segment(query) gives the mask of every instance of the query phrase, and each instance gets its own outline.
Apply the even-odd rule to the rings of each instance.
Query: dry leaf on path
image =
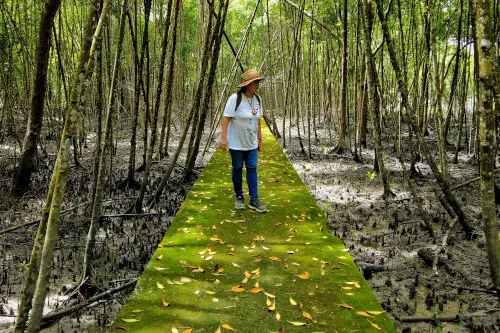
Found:
[[[115,326],[113,327],[119,330],[129,331],[130,330],[125,327],[121,326]]]
[[[379,315],[383,313],[385,313],[385,311],[365,311],[368,313],[374,315]]]
[[[383,331],[382,328],[380,328],[377,324],[373,323],[372,322],[368,320],[370,322],[371,326],[378,330]]]
[[[363,311],[358,311],[356,314],[360,316],[371,318],[371,316],[367,313]]]
[[[246,290],[240,285],[236,286],[234,286],[228,291],[235,292],[243,292]]]
[[[295,322],[287,321],[290,323],[294,326],[304,326],[307,324],[304,322]]]

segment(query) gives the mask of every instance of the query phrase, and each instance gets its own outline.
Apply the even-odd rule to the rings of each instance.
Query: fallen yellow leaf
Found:
[[[279,322],[281,318],[281,316],[279,312],[278,311],[276,314],[276,318]]]
[[[266,304],[268,307],[272,305],[272,301],[268,298],[266,300]]]
[[[302,313],[302,314],[304,318],[305,318],[312,321],[312,317],[309,313],[305,312]]]
[[[371,316],[367,313],[363,311],[358,311],[356,314],[360,316],[367,317],[371,318]]]
[[[157,283],[157,287],[160,289],[164,289],[164,286],[158,282]]]
[[[264,291],[263,293],[268,297],[271,298],[276,298],[276,296],[272,294],[268,293]]]
[[[225,324],[220,325],[225,329],[232,330],[236,330],[230,326],[231,325]]]
[[[290,323],[294,326],[304,326],[307,324],[304,322],[295,322],[287,321]]]
[[[234,286],[228,291],[235,292],[243,292],[246,290],[240,285],[236,286]]]
[[[251,278],[252,276],[252,274],[247,271],[245,271],[244,274],[246,278]]]
[[[214,332],[217,333],[222,333],[220,329],[220,325],[219,328]]]
[[[372,326],[373,327],[378,330],[383,331],[382,328],[380,328],[377,324],[373,323],[372,322],[368,320]]]
[[[296,304],[297,306],[297,303],[294,299],[290,298],[289,300],[291,304],[295,306]]]
[[[273,300],[273,302],[269,307],[268,305],[268,310],[270,311],[274,311],[276,307],[275,300]]]
[[[307,272],[305,272],[296,276],[300,277],[298,278],[305,279],[309,279],[310,277],[309,273]]]
[[[224,267],[219,267],[218,271],[216,272],[221,273],[224,271]]]
[[[386,311],[365,311],[368,313],[374,315],[379,315],[385,312]]]
[[[256,274],[256,275],[260,274],[260,268],[255,269],[257,270],[251,271],[252,274]]]
[[[154,268],[158,271],[162,271],[167,269],[168,268],[160,267],[156,267]]]
[[[159,255],[157,258],[157,260],[161,260],[163,257],[163,255]]]
[[[162,302],[165,307],[169,307],[170,305],[171,304],[167,301],[163,299],[162,298]]]
[[[252,293],[258,293],[264,290],[262,287],[254,287],[249,291]]]
[[[189,329],[185,329],[182,333],[192,333],[193,328],[192,330],[192,328],[187,328]]]
[[[171,329],[172,333],[179,333],[177,328],[173,327],[172,326],[172,331]]]
[[[273,256],[269,257],[270,260],[275,261],[279,261],[280,259],[280,258],[276,256]]]
[[[236,267],[243,267],[241,266],[240,265],[236,263],[232,263],[233,266]]]
[[[344,308],[349,309],[353,309],[353,307],[349,305],[345,304],[337,304],[338,306]]]

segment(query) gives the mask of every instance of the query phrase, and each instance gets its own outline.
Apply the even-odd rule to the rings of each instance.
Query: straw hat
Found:
[[[250,69],[241,74],[242,82],[236,87],[240,88],[246,86],[252,82],[258,80],[263,80],[264,78],[260,76],[256,69]]]

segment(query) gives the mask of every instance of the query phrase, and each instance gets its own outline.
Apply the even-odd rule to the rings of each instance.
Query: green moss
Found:
[[[287,332],[378,332],[377,326],[386,332],[395,332],[393,324],[385,313],[368,317],[357,314],[358,311],[382,311],[381,307],[340,240],[327,231],[327,220],[267,128],[263,130],[264,145],[259,158],[260,199],[270,211],[263,214],[247,210],[235,211],[231,179],[231,167],[229,153],[217,150],[186,199],[128,301],[121,311],[109,332],[122,332],[121,326],[133,332],[171,332],[174,326],[181,332],[191,327],[194,332],[215,332],[221,324],[227,324],[240,332],[271,332],[283,329]],[[274,295],[276,310],[268,311],[267,299],[272,300]],[[257,283],[265,291],[256,293],[249,292]],[[230,292],[233,286],[242,286],[245,292]],[[252,274],[246,283],[242,283],[246,272]],[[306,326],[294,326],[289,322],[303,322]],[[304,311],[312,316],[312,321],[303,317]],[[139,321],[129,323],[123,319],[135,319]],[[306,271],[310,278],[301,279]],[[338,305],[350,305],[353,310]],[[290,298],[298,304],[292,306]],[[168,302],[169,306],[164,306],[163,301]],[[280,321],[275,317],[280,313]]]

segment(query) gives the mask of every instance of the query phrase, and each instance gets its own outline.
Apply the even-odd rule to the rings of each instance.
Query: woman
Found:
[[[232,180],[236,197],[235,209],[245,209],[245,204],[242,186],[242,174],[243,164],[245,164],[246,170],[246,177],[250,199],[248,207],[258,212],[263,212],[267,211],[265,206],[259,201],[258,194],[258,181],[257,170],[258,152],[260,149],[262,139],[260,123],[260,119],[263,115],[263,111],[260,98],[256,93],[259,87],[259,81],[263,79],[255,69],[250,69],[241,74],[242,82],[236,87],[240,88],[238,92],[230,96],[226,104],[222,121],[222,136],[220,142],[220,147],[224,150],[229,149],[232,160]]]

